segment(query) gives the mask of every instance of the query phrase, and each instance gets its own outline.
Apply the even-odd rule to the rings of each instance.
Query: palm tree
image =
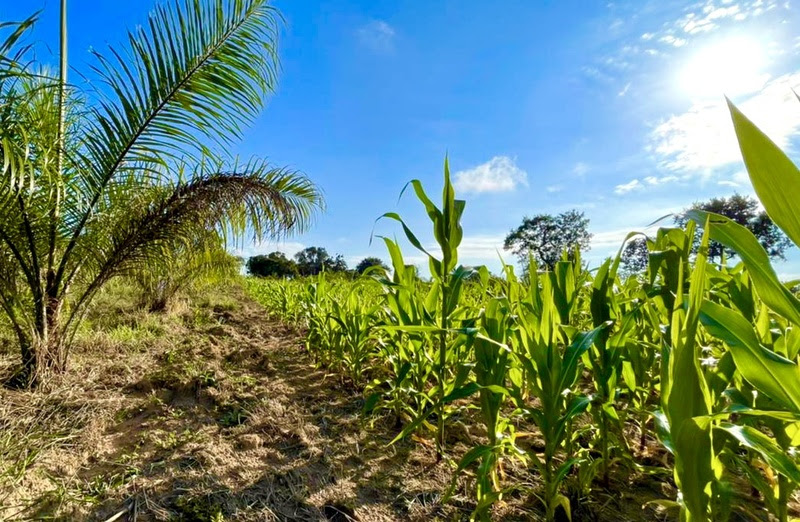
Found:
[[[221,283],[239,275],[242,265],[242,260],[227,251],[223,241],[214,230],[206,234],[199,235],[190,243],[178,245],[178,249],[156,259],[154,263],[142,264],[129,278],[141,292],[140,305],[152,312],[162,312],[166,310],[179,292],[191,289],[198,290],[208,285]]]
[[[97,56],[92,70],[102,87],[81,89],[67,82],[66,29],[66,0],[61,0],[60,67],[56,75],[30,59],[31,50],[20,42],[37,17],[15,24],[0,24],[10,34],[0,44],[0,308],[9,321],[18,340],[22,364],[19,376],[26,385],[40,385],[66,370],[71,341],[80,320],[96,293],[112,278],[132,272],[169,255],[211,229],[227,239],[242,240],[247,233],[259,239],[305,229],[322,203],[319,191],[305,176],[258,161],[234,162],[221,152],[263,108],[267,97],[274,91],[277,70],[276,43],[279,15],[265,0],[174,0],[153,10],[146,25],[129,32],[126,45]]]

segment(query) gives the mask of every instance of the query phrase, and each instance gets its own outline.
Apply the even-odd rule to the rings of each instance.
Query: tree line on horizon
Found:
[[[301,276],[312,276],[324,272],[357,275],[363,274],[366,270],[374,266],[386,267],[383,261],[376,257],[367,257],[363,259],[351,271],[341,253],[331,256],[324,247],[311,246],[299,251],[291,258],[287,257],[283,252],[275,251],[265,255],[258,255],[250,257],[245,264],[248,274],[259,277],[278,277],[283,278]]]
[[[504,241],[504,248],[516,255],[521,266],[526,268],[531,257],[540,269],[549,270],[565,255],[572,260],[577,252],[588,252],[592,235],[589,231],[590,221],[583,212],[573,209],[557,214],[538,214],[531,217],[526,216],[518,227],[510,231]],[[304,249],[290,258],[278,251],[267,254],[250,257],[246,264],[249,275],[264,277],[290,277],[316,275],[324,271],[334,273],[363,274],[369,267],[378,266],[386,268],[386,264],[378,257],[366,257],[351,270],[341,254],[331,256],[325,248],[313,246]],[[695,203],[673,218],[675,225],[684,226],[687,220],[685,213],[690,210],[701,210],[722,215],[750,230],[773,259],[785,259],[785,252],[791,243],[787,237],[760,207],[758,201],[752,197],[735,194],[729,197],[721,197]],[[622,268],[629,273],[640,273],[646,269],[648,260],[647,238],[637,237],[627,242],[622,255]],[[711,241],[708,256],[711,261],[721,262],[723,258],[732,258],[736,254],[718,243]],[[699,234],[695,242],[694,251],[699,245]]]

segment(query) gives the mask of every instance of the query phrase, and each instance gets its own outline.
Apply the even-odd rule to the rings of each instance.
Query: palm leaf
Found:
[[[127,205],[117,202],[114,212],[105,213],[87,228],[87,233],[80,241],[81,264],[75,264],[70,279],[82,272],[82,287],[86,289],[78,301],[77,309],[87,302],[102,285],[112,277],[134,271],[163,257],[172,255],[179,244],[190,244],[198,237],[216,229],[225,235],[240,237],[245,231],[252,230],[256,239],[279,236],[291,231],[302,231],[308,227],[315,212],[322,205],[320,193],[307,178],[291,171],[272,168],[264,162],[257,161],[231,171],[200,172],[187,181],[180,181],[169,187],[160,186],[128,195]]]
[[[225,142],[240,135],[243,124],[252,120],[263,107],[266,97],[274,90],[277,68],[275,45],[277,34],[276,13],[266,0],[176,0],[153,10],[145,27],[129,33],[127,46],[119,50],[111,48],[108,57],[97,53],[99,63],[93,68],[106,85],[109,95],[101,97],[93,111],[93,119],[85,130],[77,162],[84,167],[79,183],[81,204],[68,205],[63,218],[72,230],[72,237],[64,252],[56,280],[59,285],[67,269],[66,264],[89,219],[103,199],[105,191],[115,177],[149,177],[158,172],[154,166],[162,167],[193,150],[198,152],[197,159],[208,152],[206,141]]]

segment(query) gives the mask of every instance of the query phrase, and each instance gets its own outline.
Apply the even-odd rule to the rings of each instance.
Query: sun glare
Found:
[[[763,46],[757,39],[742,36],[724,39],[697,50],[690,58],[680,75],[679,81],[682,90],[692,97],[715,97],[723,95],[732,96],[750,93],[760,89],[769,77],[764,71],[766,63],[766,54]]]

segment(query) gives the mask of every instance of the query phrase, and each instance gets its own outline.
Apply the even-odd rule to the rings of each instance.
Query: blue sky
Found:
[[[594,241],[588,257],[593,263],[617,249],[628,230],[642,230],[656,218],[704,198],[752,191],[743,169],[722,94],[727,94],[795,159],[795,137],[800,129],[800,106],[790,89],[800,87],[800,35],[791,31],[800,23],[798,0],[615,1],[564,0],[483,2],[473,1],[278,1],[274,3],[286,18],[280,45],[282,71],[279,87],[265,112],[230,154],[266,156],[275,163],[303,171],[323,188],[328,206],[310,231],[277,244],[245,245],[244,255],[280,249],[290,254],[314,244],[344,255],[351,264],[368,255],[386,257],[379,242],[368,244],[375,219],[385,211],[399,211],[422,238],[431,239],[425,215],[410,193],[398,204],[398,194],[408,180],[418,177],[435,196],[440,193],[443,159],[448,153],[459,196],[467,200],[461,262],[498,268],[503,237],[527,215],[579,208],[590,218]],[[93,61],[88,50],[122,42],[124,30],[144,21],[153,1],[70,0],[70,64],[84,73]],[[45,10],[34,33],[42,60],[55,63],[58,1],[51,0],[0,1],[0,20],[20,19],[39,7]],[[785,277],[800,276],[800,255],[795,251],[777,268]],[[389,221],[377,223],[377,234],[400,235],[402,231]],[[425,261],[408,247],[405,252],[414,263]]]

